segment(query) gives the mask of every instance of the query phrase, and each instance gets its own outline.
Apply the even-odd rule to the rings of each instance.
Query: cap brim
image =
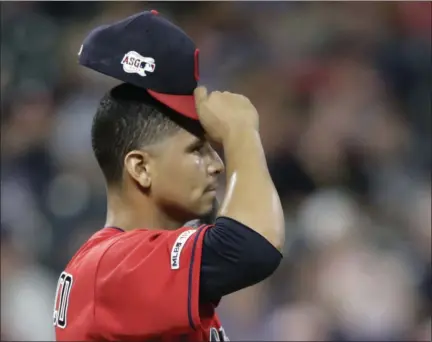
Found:
[[[195,120],[199,119],[196,109],[194,95],[175,95],[159,93],[151,90],[147,89],[147,92],[154,98],[158,101],[175,111],[182,115]]]

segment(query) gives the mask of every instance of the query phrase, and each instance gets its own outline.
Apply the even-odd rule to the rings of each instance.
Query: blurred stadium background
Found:
[[[230,340],[340,341],[428,341],[431,337],[431,40],[431,2],[164,2],[1,2],[1,340],[53,340],[52,317],[53,297],[58,274],[82,242],[105,223],[105,188],[90,147],[90,124],[99,99],[116,81],[77,66],[77,55],[82,39],[95,26],[114,21],[144,9],[156,9],[185,29],[201,48],[201,82],[211,88],[240,92],[251,98],[260,112],[262,135],[270,168],[284,205],[287,231],[286,257],[280,269],[268,281],[225,298],[219,310]]]

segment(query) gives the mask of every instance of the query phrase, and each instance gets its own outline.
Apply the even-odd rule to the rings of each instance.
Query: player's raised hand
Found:
[[[245,130],[258,130],[259,120],[257,110],[247,97],[241,95],[228,92],[223,92],[215,91],[208,94],[206,87],[197,87],[194,92],[197,110],[200,122],[210,138],[217,142],[222,143],[231,136],[236,135]]]

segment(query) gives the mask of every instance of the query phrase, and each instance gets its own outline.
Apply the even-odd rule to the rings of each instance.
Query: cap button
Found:
[[[150,12],[154,15],[158,15],[160,13],[156,10],[151,10]]]

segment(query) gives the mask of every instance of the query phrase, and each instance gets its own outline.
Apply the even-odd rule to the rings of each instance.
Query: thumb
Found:
[[[197,106],[203,101],[207,98],[207,91],[206,87],[202,86],[198,86],[194,91],[195,103]]]

